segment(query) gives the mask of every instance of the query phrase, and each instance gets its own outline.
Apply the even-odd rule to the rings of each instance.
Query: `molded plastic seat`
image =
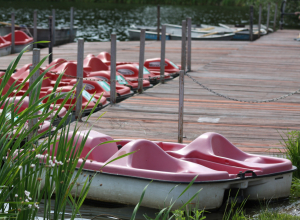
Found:
[[[159,146],[152,142],[147,140],[136,140],[128,143],[121,148],[120,152],[109,158],[107,162],[114,159],[123,154],[126,154],[131,152],[135,152],[135,153],[117,160],[110,164],[145,170],[159,171],[163,172],[180,173],[201,173],[201,177],[205,180],[216,179],[229,179],[228,173],[223,171],[216,171],[200,165],[193,163],[177,159],[172,157],[162,150]]]
[[[0,37],[0,49],[3,48],[10,46],[11,46],[11,41],[8,41],[1,36]]]
[[[107,52],[102,52],[98,54],[97,58],[98,58],[105,64],[109,66],[110,66],[111,59],[111,55]]]
[[[102,60],[98,58],[93,55],[94,54],[89,54],[84,60],[83,66],[85,71],[89,72],[105,70],[109,70],[109,67],[101,61]]]
[[[281,158],[277,158],[247,154],[240,150],[228,141],[226,138],[219,134],[211,132],[202,135],[185,147],[177,151],[171,151],[167,152],[174,157],[196,162],[199,163],[202,161],[208,161],[214,163],[214,166],[218,165],[225,165],[230,174],[236,172],[236,167],[244,168],[250,170],[259,170],[258,175],[267,174],[284,171],[292,169],[292,165],[290,161],[286,159]],[[229,167],[233,167],[231,172]]]
[[[27,34],[22,31],[18,30],[16,30],[15,33],[15,45],[23,45],[33,42],[33,38],[28,36]],[[11,33],[8,33],[10,34],[4,36],[3,38],[7,41],[10,41],[11,43]]]

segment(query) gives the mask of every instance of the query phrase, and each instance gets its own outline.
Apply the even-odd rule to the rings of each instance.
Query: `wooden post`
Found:
[[[52,35],[53,39],[52,37],[53,41],[53,45],[52,43],[53,47],[55,44],[55,33],[56,35],[55,30],[55,25],[56,21],[55,16],[55,9],[52,9],[52,32],[53,34]]]
[[[15,53],[15,13],[11,13],[11,54]]]
[[[186,67],[186,22],[184,19],[182,22],[182,45],[181,50],[182,48],[181,53],[181,71],[182,69],[185,73]]]
[[[184,76],[185,72],[182,70],[180,71],[179,82],[179,105],[178,122],[178,143],[182,143],[183,141],[183,119],[184,101]]]
[[[253,41],[253,7],[251,4],[250,9],[250,31],[249,29],[250,37],[250,41]]]
[[[274,22],[273,27],[273,31],[275,31],[276,27],[277,11],[277,3],[275,3],[274,16]]]
[[[191,17],[187,18],[188,34],[188,41],[187,56],[187,71],[191,71],[191,18],[189,18]]]
[[[160,37],[160,5],[158,5],[157,8],[157,41],[159,41]]]
[[[260,5],[259,8],[259,13],[258,28],[258,35],[259,39],[261,35],[261,30],[260,32],[261,28],[261,24],[262,10],[262,5]]]
[[[49,16],[49,25],[48,23],[49,27],[49,62],[48,60],[49,64],[52,62],[53,58],[52,50],[53,44],[52,27],[52,16]]]
[[[160,83],[164,84],[165,82],[165,74],[164,76],[165,68],[165,54],[166,38],[166,26],[164,25],[162,25],[161,36],[161,55],[160,60],[161,58],[160,63]]]
[[[71,7],[70,12],[70,42],[72,42],[73,31],[74,17],[74,9],[75,8]]]
[[[34,20],[33,24],[34,22],[33,29],[33,34],[34,42],[37,42],[37,10],[34,10]],[[37,44],[32,45],[34,46],[35,49],[37,46]]]
[[[267,14],[267,25],[266,23],[267,29],[267,33],[269,33],[269,27],[270,13],[270,3],[268,3]]]
[[[143,92],[143,83],[144,73],[143,75],[144,69],[144,63],[145,45],[145,29],[141,29],[140,40],[140,49],[139,60],[139,64],[138,85],[138,93],[142,94]]]
[[[81,117],[82,113],[81,114],[82,108],[82,94],[81,92],[83,88],[83,66],[84,48],[84,40],[83,38],[79,38],[78,40],[77,59],[77,81],[78,83],[76,89],[76,104],[75,119],[79,121],[81,121]]]
[[[35,68],[40,61],[40,49],[36,48],[33,49],[33,54],[32,65],[30,68],[30,72]],[[29,86],[30,86],[36,81],[39,76],[40,71],[38,69],[32,76],[29,80]],[[32,101],[32,103],[35,103],[39,97],[36,97],[36,93],[37,94],[35,90],[34,90],[29,93],[29,101]],[[29,130],[32,129],[33,126],[38,123],[38,119],[36,118],[29,120],[28,128]],[[28,137],[28,140],[32,139],[32,138],[35,134],[36,131],[34,131],[30,133]],[[37,113],[33,114],[36,115],[36,114]]]
[[[110,76],[111,81],[110,86],[111,86],[110,93],[110,101],[111,105],[114,105],[116,102],[116,34],[114,33],[112,34],[111,35],[111,78]]]

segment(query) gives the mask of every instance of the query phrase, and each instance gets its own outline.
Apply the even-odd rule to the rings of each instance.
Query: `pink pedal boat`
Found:
[[[28,50],[32,50],[33,46],[32,44],[33,42],[33,38],[28,36],[27,34],[22,31],[18,30],[16,30],[15,33],[15,53],[20,53],[26,46],[31,45],[28,48]],[[11,33],[7,35],[6,34],[3,38],[7,41],[10,41],[11,43]]]
[[[2,37],[0,35],[0,57],[3,56],[11,54],[11,42],[6,40]]]
[[[160,71],[160,63],[161,59],[159,58],[154,58],[152,59],[148,59],[144,62],[144,66],[150,71],[154,71],[155,72]],[[178,73],[181,69],[181,65],[177,65],[175,64],[171,61],[167,59],[165,59],[165,72],[171,74]]]
[[[222,205],[225,191],[239,189],[240,194],[249,200],[272,199],[284,198],[289,196],[292,178],[292,172],[296,169],[288,159],[248,154],[237,148],[221,135],[213,132],[203,134],[189,144],[182,144],[166,142],[143,140],[125,140],[99,145],[104,142],[114,140],[109,136],[92,130],[89,134],[84,148],[81,157],[85,157],[89,151],[95,147],[85,164],[82,176],[82,180],[101,170],[99,174],[93,179],[87,198],[101,201],[136,205],[139,201],[142,192],[145,186],[150,183],[143,198],[142,206],[161,209],[174,201],[197,175],[195,182],[175,203],[172,209],[178,209],[194,195],[201,190],[191,203],[192,207],[196,203],[198,208],[208,210],[217,209]],[[82,131],[77,133],[74,138],[80,142],[89,131]],[[131,152],[135,153],[115,161],[103,167],[103,165],[120,156]],[[81,159],[77,166],[81,166]],[[68,133],[71,139],[72,133]]]

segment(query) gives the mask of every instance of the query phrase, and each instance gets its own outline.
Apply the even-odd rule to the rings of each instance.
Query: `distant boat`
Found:
[[[132,26],[132,28],[128,29],[130,40],[138,40],[140,39],[140,35],[141,29],[145,29],[145,39],[148,40],[156,40],[157,38],[157,32],[155,27],[136,26]],[[220,34],[207,32],[200,32],[196,31],[196,32],[192,31],[192,40],[230,40],[234,37],[234,33],[224,33]],[[166,32],[166,40],[181,40],[182,37],[181,32],[181,26],[175,25],[167,25]],[[161,32],[160,34],[160,39],[161,37]]]
[[[69,27],[63,27],[61,28],[56,28],[55,31],[55,37],[54,46],[65,44],[71,42],[73,42],[76,36],[77,32],[77,27],[74,27],[72,33],[71,32]],[[38,27],[37,30],[37,41],[48,41],[49,39],[49,30],[48,28],[44,28]],[[33,36],[33,27],[23,27],[19,26],[14,28],[16,29],[14,30],[21,30],[28,34],[28,35]],[[8,34],[11,33],[11,27],[9,26],[1,26],[0,29],[0,35],[3,36]],[[46,44],[39,44],[40,47],[48,47],[48,43]]]

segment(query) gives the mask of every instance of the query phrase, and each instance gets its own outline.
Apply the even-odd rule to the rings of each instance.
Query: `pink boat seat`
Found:
[[[231,174],[237,174],[236,170],[237,171],[253,170],[257,172],[257,175],[269,174],[279,172],[290,170],[292,169],[292,164],[289,160],[281,158],[275,158],[271,157],[248,154],[240,150],[227,140],[226,138],[219,134],[211,132],[202,135],[185,147],[177,151],[168,151],[167,153],[172,156],[178,158],[202,164],[216,170],[227,170]]]
[[[5,40],[1,35],[0,38],[0,49],[3,48],[7,47],[11,45],[11,41],[9,41]]]
[[[84,60],[83,66],[85,71],[89,72],[105,70],[109,70],[108,66],[101,61],[102,60],[98,58],[93,55],[94,54],[89,54]]]
[[[227,172],[221,171],[216,171],[200,165],[172,157],[162,150],[159,146],[152,142],[147,140],[135,140],[130,142],[123,146],[119,152],[107,160],[107,162],[117,158],[122,155],[132,152],[135,152],[130,155],[117,160],[112,162],[111,164],[126,167],[138,169],[173,173],[186,173],[201,174],[201,178],[204,180],[221,179],[228,179],[230,178]]]
[[[28,36],[27,34],[22,31],[18,30],[16,30],[15,33],[15,45],[23,45],[28,44],[32,42],[33,42],[33,38]],[[3,38],[7,41],[11,41],[11,33],[9,34],[4,36]]]
[[[111,55],[107,52],[102,52],[96,57],[98,58],[105,64],[110,66],[111,59]]]

